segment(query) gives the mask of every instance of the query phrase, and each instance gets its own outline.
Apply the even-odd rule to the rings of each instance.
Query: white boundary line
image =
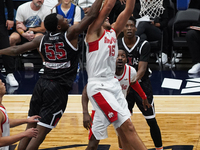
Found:
[[[156,114],[200,114],[200,112],[156,112]],[[67,111],[67,110],[63,113],[70,114],[74,113],[77,114],[82,114],[82,111]],[[7,111],[7,113],[19,113],[17,114],[22,113],[29,113],[26,111]],[[133,112],[133,114],[143,114],[140,112]],[[89,113],[91,113],[90,111]]]
[[[177,96],[185,97],[192,96],[196,97],[200,97],[200,95],[185,95],[179,94],[181,95],[152,95],[155,97],[179,97]],[[31,96],[31,94],[7,94],[4,96]],[[81,94],[70,94],[67,96],[81,96]]]

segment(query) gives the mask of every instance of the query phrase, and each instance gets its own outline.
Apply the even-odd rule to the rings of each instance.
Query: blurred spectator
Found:
[[[10,36],[10,45],[13,46],[19,43],[23,43],[26,42],[31,41],[37,36],[43,34],[46,30],[43,22],[45,17],[49,14],[50,14],[50,10],[45,6],[43,4],[44,0],[32,0],[32,1],[24,3],[18,7],[16,15],[16,31],[18,32],[13,32]]]
[[[87,14],[90,8],[94,2],[96,0],[77,0],[76,3],[77,4],[82,8],[85,14]]]
[[[60,2],[58,1],[62,1],[60,0],[44,0],[44,4],[42,4],[50,9],[50,10]]]
[[[195,74],[199,72],[200,72],[200,30],[189,30],[186,34],[186,38],[188,45],[192,58],[192,63],[194,64],[192,68],[188,70],[188,73],[191,74]],[[200,10],[200,1],[198,0],[191,0],[190,5],[189,3],[189,8],[193,8],[198,9]]]
[[[14,11],[13,4],[12,0],[5,0],[5,4],[3,0],[1,0],[0,3],[0,49],[2,49],[10,46],[9,43],[9,37],[8,30],[9,30],[13,27],[14,23],[13,18],[14,20]],[[3,63],[6,70],[6,74],[7,74],[6,78],[6,82],[12,86],[18,86],[18,83],[15,78],[13,74],[14,70],[15,70],[14,65],[15,67],[15,61],[14,57],[10,56],[4,56],[3,54],[2,59],[3,57]],[[8,13],[8,18],[6,21],[5,11],[4,6],[6,6]]]
[[[150,41],[157,41],[162,39],[162,31],[167,27],[168,19],[169,19],[168,12],[169,0],[163,0],[163,9],[164,11],[157,10],[160,14],[161,15],[157,15],[155,12],[152,16],[149,16],[151,21],[152,22],[143,21],[138,24],[137,28],[136,35],[140,36],[141,38]],[[137,5],[136,3],[134,11],[133,13],[136,18],[137,19],[138,19],[137,17],[140,9],[141,12],[141,3],[137,2]],[[152,7],[150,8],[155,10],[151,10],[146,11],[146,15],[147,15],[152,11],[152,12],[155,11],[156,13],[155,9],[162,9],[159,7]],[[162,60],[163,62],[166,60]],[[144,13],[143,15],[145,15]],[[143,17],[142,15],[141,17]]]
[[[199,72],[200,72],[200,29],[198,30],[189,30],[186,34],[186,38],[188,45],[192,58],[192,63],[194,64],[192,68],[188,70],[188,73],[191,74],[195,74]]]
[[[168,59],[168,57],[171,57],[172,43],[172,27],[174,22],[175,16],[178,10],[177,9],[177,1],[175,0],[169,0],[170,2],[170,6],[171,4],[170,8],[174,7],[172,8],[175,9],[168,12],[170,17],[169,17],[170,19],[168,23],[166,34],[167,32],[168,36],[166,38],[165,36],[163,51],[161,58],[162,56],[162,61],[164,65]],[[200,9],[200,1],[198,0],[190,0],[189,7],[190,8]],[[183,54],[179,53],[178,52],[177,57],[181,57],[182,55]],[[179,58],[176,58],[175,62],[179,62]],[[178,28],[180,27],[180,29],[182,25],[180,24]],[[184,24],[183,25],[184,27]]]
[[[155,18],[151,18],[151,16],[149,16],[151,20],[151,23],[147,22],[146,21],[142,22],[139,23],[137,28],[136,35],[140,36],[140,37],[149,41],[156,41],[161,39],[162,35],[162,30],[167,26],[168,20],[168,10],[167,6],[168,4],[168,0],[163,0],[163,4],[164,10],[163,14],[161,11],[160,16],[156,16]],[[136,6],[139,7],[139,5]],[[137,9],[136,7],[135,9]],[[137,17],[136,19],[138,19]]]
[[[78,6],[72,3],[71,0],[61,0],[61,4],[60,4],[53,9],[54,14],[55,12],[61,15],[68,20],[68,22],[70,26],[74,24],[78,24],[81,20],[81,8]]]
[[[125,6],[125,5],[123,2],[122,4],[120,0],[116,0],[116,2],[112,10],[109,15],[109,20],[110,24],[111,24],[116,21],[116,19],[120,13],[124,10]]]

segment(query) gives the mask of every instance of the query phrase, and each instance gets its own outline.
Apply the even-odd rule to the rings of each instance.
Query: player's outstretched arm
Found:
[[[115,29],[117,36],[120,34],[127,22],[130,17],[131,16],[135,6],[135,0],[127,0],[126,2],[126,6],[124,10],[121,12],[117,18],[116,22],[113,27]]]
[[[100,12],[97,18],[89,27],[87,33],[88,36],[86,36],[86,40],[89,41],[93,40],[94,39],[93,36],[90,36],[96,34],[98,37],[101,36],[100,30],[101,32],[102,24],[103,24],[105,20],[108,16],[114,6],[116,2],[116,0],[105,0],[104,5],[103,3],[103,7]],[[90,38],[92,39],[89,39]]]
[[[147,96],[146,95],[140,85],[138,81],[137,81],[133,83],[131,83],[131,87],[138,93],[138,95],[144,100],[142,101],[143,105],[145,111],[146,111],[148,106],[148,108],[152,107],[148,102]]]
[[[25,137],[30,137],[28,138],[36,137],[38,133],[38,129],[36,128],[31,128],[27,130],[16,135],[15,135],[10,136],[2,137],[2,131],[0,131],[0,147],[7,146],[12,144],[20,140]]]
[[[88,98],[86,89],[87,85],[86,85],[83,90],[82,95],[82,102],[83,116],[83,124],[84,128],[88,129],[87,130],[91,128],[92,119],[91,118],[88,111],[88,106],[89,98]]]
[[[43,36],[38,36],[31,41],[32,42],[27,42],[21,45],[13,46],[6,48],[0,50],[0,55],[6,55],[15,56],[22,53],[32,50],[39,48],[40,42]]]
[[[7,146],[12,144],[20,140],[25,137],[36,137],[38,133],[38,129],[36,128],[32,128],[29,130],[27,130],[16,135],[2,137],[2,128],[0,128],[0,147]],[[4,114],[0,111],[0,124],[1,124],[6,121],[4,120],[6,119]]]
[[[36,115],[25,119],[9,119],[10,126],[11,128],[14,127],[24,124],[29,123],[36,123],[40,121],[37,119],[42,118],[40,116]]]
[[[91,7],[89,11],[81,21],[79,24],[74,25],[69,28],[67,36],[68,40],[70,40],[77,39],[78,35],[87,29],[90,24],[96,19],[99,13],[99,11],[101,7],[103,0],[95,0],[95,1]]]

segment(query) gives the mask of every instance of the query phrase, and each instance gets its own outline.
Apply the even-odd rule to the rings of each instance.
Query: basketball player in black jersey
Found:
[[[136,20],[132,17],[130,17],[123,31],[124,35],[124,37],[120,39],[118,39],[118,45],[125,50],[126,50],[128,59],[127,61],[129,65],[134,67],[137,71],[136,81],[137,80],[138,80],[143,90],[146,94],[149,102],[152,106],[145,111],[143,107],[142,100],[138,93],[131,88],[126,98],[128,102],[128,106],[130,111],[132,112],[135,102],[144,116],[150,128],[150,131],[152,139],[153,139],[156,150],[163,150],[161,134],[160,130],[155,117],[155,113],[152,88],[149,77],[148,64],[149,57],[150,53],[150,46],[148,42],[144,40],[140,39],[140,37],[135,35],[136,30],[135,23],[136,25]]]
[[[61,15],[54,13],[47,16],[44,21],[44,25],[48,32],[44,36],[40,36],[36,37],[33,41],[25,43],[26,44],[11,47],[1,50],[0,55],[9,55],[14,56],[18,54],[23,53],[29,50],[33,50],[38,48],[44,62],[44,74],[40,78],[36,84],[34,89],[30,103],[30,108],[28,114],[28,116],[38,115],[41,116],[38,123],[27,124],[27,128],[37,127],[38,131],[38,136],[35,138],[24,138],[19,142],[18,150],[37,150],[45,138],[48,133],[54,128],[60,119],[65,110],[67,103],[68,97],[68,93],[71,88],[76,76],[78,65],[78,58],[80,50],[77,49],[78,43],[78,35],[84,31],[97,17],[99,13],[100,8],[102,4],[102,0],[96,0],[93,4],[88,13],[79,24],[74,25],[69,27],[67,20],[62,17]]]

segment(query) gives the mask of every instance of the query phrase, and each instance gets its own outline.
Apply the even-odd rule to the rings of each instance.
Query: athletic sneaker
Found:
[[[161,54],[162,60],[162,64],[166,64],[168,62],[168,58],[167,54],[163,53]],[[159,58],[160,63],[161,62],[161,58]],[[158,60],[155,62],[158,63]]]
[[[176,57],[174,61],[174,57],[172,58],[172,62],[178,63],[182,58],[182,53],[178,53],[177,52]]]
[[[14,76],[13,73],[9,73],[6,77],[6,83],[7,83],[11,86],[18,86],[19,85]]]
[[[200,63],[195,64],[190,70],[188,70],[189,75],[190,74],[194,74],[200,72]]]
[[[166,64],[168,62],[168,58],[167,54],[163,53],[162,54],[162,64]]]

